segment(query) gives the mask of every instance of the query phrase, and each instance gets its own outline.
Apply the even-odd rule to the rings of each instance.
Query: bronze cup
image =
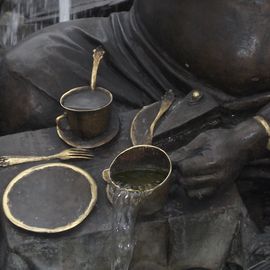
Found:
[[[107,188],[107,195],[111,203],[114,192],[118,189],[125,189],[129,192],[138,192],[138,190],[129,188],[127,189],[120,186],[114,178],[118,173],[131,171],[142,170],[163,170],[165,173],[164,179],[157,184],[149,189],[145,189],[145,193],[146,195],[142,201],[139,213],[141,215],[149,215],[161,209],[164,205],[166,201],[168,195],[170,179],[172,171],[172,163],[169,157],[166,152],[159,148],[151,145],[138,145],[127,149],[121,153],[114,159],[109,168],[103,171],[103,179],[108,183]]]
[[[90,86],[84,86],[82,87],[78,87],[70,90],[61,97],[60,102],[61,106],[65,109],[65,111],[69,125],[72,131],[73,132],[82,138],[89,139],[93,138],[103,133],[108,127],[111,115],[111,107],[113,99],[111,92],[103,88],[98,87],[94,90],[91,89]]]

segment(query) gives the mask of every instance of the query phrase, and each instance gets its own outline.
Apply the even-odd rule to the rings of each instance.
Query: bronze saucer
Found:
[[[193,90],[183,98],[176,98],[174,102],[158,122],[154,130],[152,144],[161,148],[169,152],[181,147],[187,144],[201,133],[210,129],[219,127],[221,123],[221,114],[218,103],[209,93],[197,90]],[[130,137],[133,145],[143,144],[147,144],[148,136],[148,132],[154,120],[158,114],[161,106],[161,102],[157,102],[144,107],[137,113],[132,122],[130,132]]]
[[[159,110],[161,102],[155,102],[155,103],[145,106],[136,114],[132,122],[130,130],[130,135],[131,141],[133,146],[145,144],[147,139],[147,129],[148,131]]]
[[[58,136],[67,144],[73,147],[82,148],[86,148],[91,149],[99,147],[108,143],[118,134],[120,127],[120,121],[118,116],[116,113],[112,113],[111,116],[108,127],[104,133],[98,136],[91,139],[84,139],[73,133],[71,130],[65,114],[62,115],[56,118],[56,128]]]
[[[3,201],[3,207],[6,217],[15,225],[26,230],[39,233],[57,233],[66,231],[79,225],[90,213],[95,205],[97,198],[97,186],[93,178],[85,171],[75,166],[62,163],[49,163],[42,165],[36,166],[26,170],[17,175],[9,184],[4,192]]]

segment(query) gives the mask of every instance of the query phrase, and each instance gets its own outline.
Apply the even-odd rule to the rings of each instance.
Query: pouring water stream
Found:
[[[112,244],[112,250],[113,254],[111,264],[111,270],[128,270],[132,259],[135,245],[135,225],[139,207],[141,202],[143,198],[143,192],[129,192],[123,189],[121,189],[114,193],[113,200],[114,211],[113,214],[113,221]]]

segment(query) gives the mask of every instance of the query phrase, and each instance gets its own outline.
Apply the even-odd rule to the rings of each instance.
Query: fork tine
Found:
[[[89,156],[78,156],[80,155],[74,156],[72,155],[67,158],[72,159],[88,159],[89,160],[93,158]]]
[[[73,151],[69,151],[69,153],[73,153],[82,154],[91,154],[91,152],[89,151],[82,151],[78,150],[80,151],[76,150],[71,150]]]
[[[67,152],[74,153],[88,153],[92,152],[88,149],[73,148],[71,149]]]
[[[84,157],[89,158],[93,158],[93,156],[89,155],[79,155],[73,154],[75,155],[70,155],[67,157],[76,157],[80,158]]]
[[[69,155],[88,155],[92,156],[94,155],[89,152],[70,152],[66,154]]]
[[[73,154],[86,155],[84,154],[89,155],[93,155],[89,152],[85,152],[75,151],[71,151],[67,154]]]

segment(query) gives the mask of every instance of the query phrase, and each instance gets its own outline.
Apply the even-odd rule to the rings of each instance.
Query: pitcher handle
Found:
[[[104,171],[103,169],[102,176],[104,181],[108,183],[112,182],[111,181],[110,174],[110,169],[105,169]]]

